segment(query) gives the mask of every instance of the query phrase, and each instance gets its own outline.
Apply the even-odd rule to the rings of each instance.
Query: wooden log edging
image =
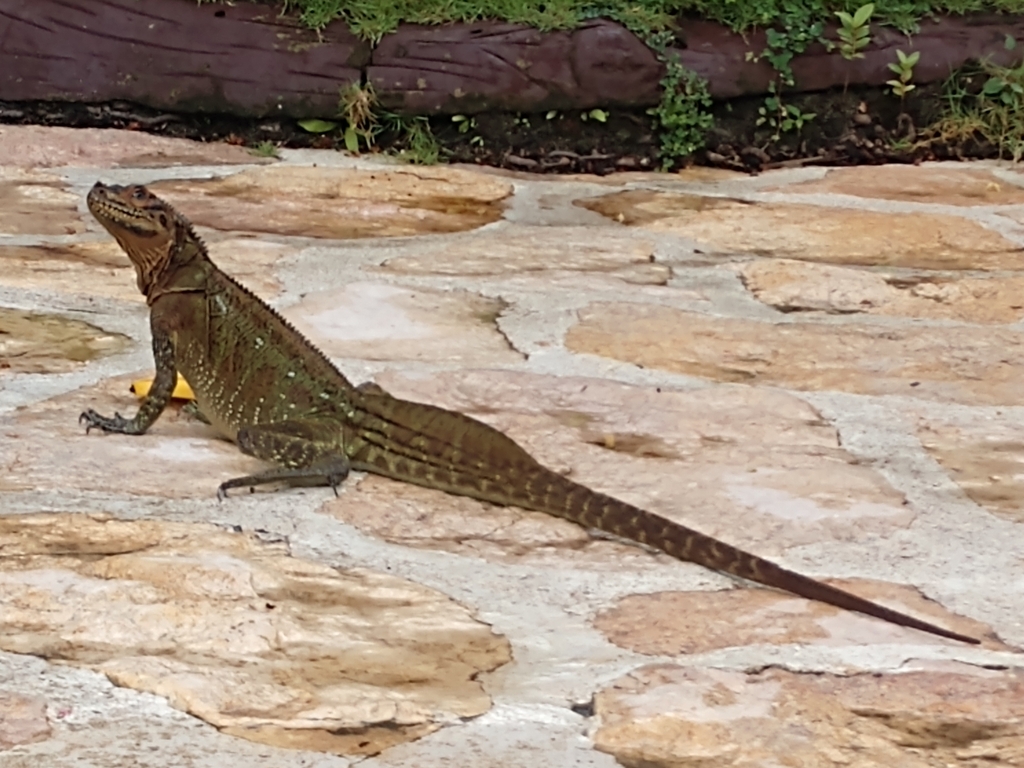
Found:
[[[295,18],[280,17],[272,6],[263,4],[199,5],[193,0],[4,0],[0,10],[0,100],[98,102],[125,100],[164,110],[235,114],[258,117],[273,115],[304,117],[335,114],[341,85],[359,80],[370,56],[370,46],[357,38],[343,25],[333,25],[321,42],[315,32],[301,27]]]
[[[157,109],[252,116],[325,117],[336,115],[340,88],[352,82],[370,82],[385,107],[410,114],[469,114],[492,110],[520,112],[653,106],[658,103],[664,69],[650,49],[620,24],[598,18],[576,29],[543,33],[530,27],[497,22],[437,26],[403,25],[372,48],[337,21],[317,35],[267,3],[201,4],[185,0],[6,0],[0,10],[0,101],[136,102]],[[924,21],[914,38],[875,25],[864,58],[851,62],[817,44],[792,60],[798,91],[815,91],[843,85],[881,85],[894,76],[886,65],[896,61],[896,50],[922,53],[913,75],[916,84],[941,80],[966,62],[987,57],[1001,66],[1018,64],[1024,56],[1024,45],[1009,51],[1004,44],[1007,34],[1024,41],[1024,17],[976,15]],[[684,44],[674,50],[682,64],[706,79],[715,98],[765,94],[775,73],[765,61],[746,61],[747,52],[759,53],[765,46],[763,31],[740,36],[712,22],[683,20],[677,36]]]

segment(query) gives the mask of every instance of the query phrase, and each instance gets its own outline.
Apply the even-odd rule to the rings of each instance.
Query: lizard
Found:
[[[354,386],[327,357],[269,305],[216,266],[190,221],[142,185],[119,186],[96,183],[87,196],[88,209],[124,250],[135,269],[138,287],[148,303],[156,374],[152,385],[133,418],[103,416],[90,408],[79,415],[86,428],[139,436],[150,428],[168,404],[179,373],[190,383],[203,417],[244,452],[273,465],[264,471],[224,481],[216,491],[219,499],[233,489],[280,481],[314,482],[337,489],[352,468],[494,504],[543,512],[663,551],[673,557],[807,598],[973,645],[980,640],[923,621],[796,572],[663,517],[595,491],[545,467],[509,436],[465,414],[392,396],[374,383]]]

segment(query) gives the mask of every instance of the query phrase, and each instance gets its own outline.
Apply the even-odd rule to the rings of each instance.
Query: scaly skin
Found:
[[[337,488],[351,468],[494,503],[537,510],[661,549],[672,556],[802,596],[970,644],[977,640],[913,618],[799,574],[656,515],[591,490],[545,468],[506,435],[463,414],[392,397],[374,384],[353,386],[326,357],[270,307],[215,266],[187,220],[142,186],[107,186],[97,183],[88,195],[89,210],[117,240],[136,267],[138,286],[149,302],[156,373],[155,383],[134,418],[104,417],[90,409],[79,420],[107,432],[143,434],[166,407],[180,371],[196,393],[199,409],[220,432],[237,443],[242,451],[276,465],[263,473],[225,481],[217,492],[280,480],[310,478]]]

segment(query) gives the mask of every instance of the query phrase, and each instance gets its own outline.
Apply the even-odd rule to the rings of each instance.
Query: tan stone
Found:
[[[694,184],[707,184],[731,181],[742,181],[750,178],[749,174],[728,169],[704,166],[693,166],[686,168],[681,168],[670,175],[657,170],[643,171],[623,171],[602,175],[580,173],[560,175],[560,179],[612,186],[620,186],[631,183],[653,182],[657,184],[664,184],[668,181],[677,181]],[[536,174],[524,174],[526,178],[536,178]]]
[[[190,165],[250,164],[270,162],[264,158],[256,158],[245,148],[220,142],[207,143],[159,136],[137,131],[106,129],[0,125],[0,166],[30,168],[65,166],[84,167],[164,167]]]
[[[667,592],[627,596],[595,617],[594,624],[614,644],[642,654],[675,656],[749,645],[798,643],[829,646],[862,645],[905,642],[957,646],[956,642],[818,602],[792,596],[776,590],[751,588],[717,592]],[[986,639],[986,647],[1013,650],[996,639],[986,624],[954,615],[908,586],[858,579],[827,579],[828,583],[877,603],[968,636]]]
[[[16,168],[4,168],[0,164],[0,233],[11,235],[70,235],[82,232],[86,229],[78,210],[78,199],[76,195],[66,190],[64,184],[58,176],[32,171],[23,171]]]
[[[21,744],[36,743],[50,738],[51,730],[46,713],[46,701],[42,697],[26,695],[13,691],[0,689],[0,749],[6,750]]]
[[[501,218],[503,207],[501,201],[512,193],[512,184],[493,177],[439,166],[426,169],[405,167],[392,170],[369,170],[282,166],[248,170],[224,178],[162,181],[148,186],[155,193],[174,205],[195,224],[230,231],[250,231],[325,238],[351,238],[446,233],[476,228]]]
[[[1024,444],[1018,424],[1002,422],[999,416],[960,418],[952,416],[942,419],[932,416],[919,418],[917,434],[923,446],[942,467],[969,498],[989,511],[1018,523],[1024,522],[1024,475],[1020,472],[1024,461]]]
[[[720,255],[749,254],[840,264],[881,265],[927,269],[970,270],[1018,269],[1024,259],[1024,249],[975,222],[951,216],[926,213],[903,213],[893,214],[806,205],[749,203],[737,200],[643,190],[630,190],[579,201],[575,203],[627,225],[637,225],[654,232],[669,232],[696,240],[702,252]]]
[[[290,556],[285,543],[268,544],[209,525],[117,520],[105,515],[41,514],[0,517],[0,604],[0,649],[28,653],[103,672],[113,683],[167,697],[171,704],[235,735],[289,747],[371,755],[390,745],[426,734],[454,718],[477,716],[489,708],[490,700],[474,677],[510,660],[509,644],[444,595],[400,578],[363,569],[340,570]]]
[[[114,240],[104,242],[31,246],[0,246],[0,285],[12,288],[52,291],[77,296],[100,297],[143,303],[144,299],[137,287],[135,271],[127,257]],[[217,264],[265,299],[275,298],[280,292],[280,285],[271,269],[280,260],[295,253],[297,248],[284,244],[250,238],[232,237],[207,242],[212,257]]]
[[[60,373],[76,369],[85,362],[124,351],[130,344],[130,339],[120,334],[106,332],[90,324],[58,316],[0,307],[0,371],[5,369],[19,373]]]
[[[858,313],[957,320],[982,324],[1004,324],[1016,322],[1024,317],[1024,277],[1014,277],[953,279],[927,276],[906,278],[843,267],[784,259],[762,259],[736,266],[745,286],[761,301],[782,311],[818,311],[833,314]]]
[[[1021,402],[1019,371],[1024,364],[1024,333],[1006,328],[902,326],[897,327],[817,322],[775,323],[743,319],[715,317],[653,305],[599,303],[578,312],[579,322],[568,331],[564,340],[568,349],[720,381],[776,384],[806,390],[834,390],[877,395],[893,394],[972,404],[1015,404]]]
[[[447,238],[445,242],[420,245],[409,255],[393,257],[382,263],[383,270],[405,274],[422,274],[473,277],[483,276],[521,278],[527,275],[538,275],[546,280],[566,272],[578,281],[578,273],[594,273],[620,279],[629,283],[663,284],[672,276],[668,265],[654,263],[654,242],[636,238],[634,233],[610,227],[596,231],[590,228],[517,226],[504,229],[476,232],[457,238]]]
[[[827,674],[798,674],[776,668],[753,674],[724,670],[657,665],[640,668],[598,694],[595,701],[600,724],[593,735],[596,748],[613,755],[626,768],[717,768],[721,766],[809,768],[975,768],[1024,766],[1024,671],[1017,669],[995,671],[949,662],[910,672],[839,677]]]
[[[829,169],[824,178],[769,188],[802,194],[813,193],[842,194],[868,198],[963,206],[1011,205],[1024,203],[1024,190],[997,177],[988,169],[927,165],[919,166],[894,164],[878,166],[862,166]]]
[[[145,435],[134,436],[107,434],[95,430],[88,434],[78,422],[78,414],[91,407],[107,417],[117,412],[130,417],[136,413],[140,401],[128,390],[133,379],[153,375],[151,370],[109,380],[25,407],[0,418],[0,428],[4,437],[3,454],[4,464],[12,469],[0,473],[0,489],[66,490],[77,493],[114,491],[130,495],[214,499],[217,486],[228,478],[248,474],[266,467],[262,462],[243,455],[232,443],[219,439],[211,427],[180,413],[180,401],[171,405]]]
[[[504,431],[554,471],[569,470],[576,481],[763,555],[771,557],[790,545],[848,539],[904,528],[916,514],[875,471],[858,463],[838,446],[837,434],[811,407],[793,397],[770,390],[741,387],[723,387],[684,392],[662,391],[597,380],[492,371],[463,371],[416,375],[386,374],[377,381],[394,395],[463,411]],[[602,540],[591,541],[579,527],[551,516],[491,505],[371,476],[348,489],[339,500],[327,495],[322,510],[371,534],[404,545],[460,552],[496,560],[554,561],[603,569],[640,567],[653,556],[638,548]]]
[[[443,292],[426,289],[411,289],[379,283],[352,283],[343,287],[310,294],[284,312],[290,321],[328,355],[376,360],[407,360],[502,365],[520,361],[523,356],[511,349],[505,337],[497,330],[496,321],[505,307],[503,302],[462,291]]]

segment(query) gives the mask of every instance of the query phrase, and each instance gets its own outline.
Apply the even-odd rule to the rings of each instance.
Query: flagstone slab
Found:
[[[917,421],[917,435],[922,445],[969,498],[992,513],[1018,523],[1024,523],[1024,474],[1020,471],[1024,463],[1024,432],[1017,423],[1008,423],[996,416],[965,418],[951,414],[943,418],[932,415],[921,415]]]
[[[170,703],[235,736],[278,746],[350,754],[374,754],[387,747],[425,735],[446,723],[483,714],[491,702],[475,677],[510,661],[509,643],[444,595],[404,579],[366,569],[341,570],[291,556],[285,543],[268,543],[210,525],[118,520],[103,514],[38,514],[0,517],[0,604],[0,648],[103,672],[114,684],[164,696]]]
[[[566,333],[565,346],[572,351],[603,356],[645,367],[657,368],[718,381],[776,385],[804,390],[830,390],[879,395],[891,394],[977,405],[1006,405],[1024,402],[1018,375],[1024,364],[1024,333],[1009,328],[961,326],[901,326],[819,322],[775,323],[737,318],[716,317],[659,306],[628,303],[596,303],[578,312],[579,322]]]
[[[877,166],[859,166],[829,169],[823,178],[765,189],[803,194],[822,193],[849,195],[866,198],[962,206],[995,206],[1024,204],[1024,188],[1008,182],[986,169],[926,164],[921,166],[892,164]]]
[[[64,182],[57,176],[37,171],[0,167],[0,234],[13,235],[70,235],[84,232],[86,228],[78,210],[78,196],[66,190]]]
[[[680,392],[637,387],[592,379],[466,369],[457,372],[424,374],[385,373],[375,380],[393,395],[463,411],[507,433],[547,466],[591,487],[770,558],[794,545],[833,540],[852,540],[905,528],[917,514],[876,471],[860,464],[839,446],[836,433],[813,408],[791,396],[765,389],[726,387]],[[410,546],[466,553],[499,561],[548,561],[596,567],[632,568],[653,556],[636,547],[589,538],[578,526],[552,516],[455,497],[374,476],[349,486],[341,498],[326,497],[321,510],[382,539]]]
[[[505,229],[480,231],[439,243],[427,243],[410,250],[408,254],[389,258],[380,265],[383,270],[400,274],[501,278],[519,278],[532,275],[551,281],[565,272],[578,278],[579,273],[594,274],[616,278],[631,283],[664,284],[672,274],[668,265],[655,263],[654,243],[613,227],[603,229],[563,226],[540,227],[516,226]]]
[[[861,314],[942,319],[984,324],[1009,324],[1024,319],[1024,277],[1012,276],[955,279],[925,274],[906,276],[786,259],[760,259],[735,266],[745,286],[760,301],[784,312],[821,312],[831,314]]]
[[[616,645],[642,654],[678,656],[752,645],[783,645],[793,643],[831,647],[891,643],[930,644],[959,647],[957,642],[818,602],[761,587],[712,592],[668,592],[628,595],[594,617],[594,626]],[[912,616],[984,641],[986,647],[1013,650],[993,636],[992,630],[981,622],[955,615],[910,586],[867,579],[824,579],[827,583]]]
[[[79,368],[86,362],[121,352],[129,346],[132,341],[123,335],[109,332],[88,323],[55,315],[0,307],[0,373],[61,373]]]
[[[306,295],[298,304],[288,307],[286,315],[296,328],[327,354],[334,357],[355,357],[370,360],[416,360],[465,364],[511,364],[522,359],[496,327],[496,321],[505,308],[504,302],[464,291],[437,291],[426,289],[413,289],[372,282],[361,282]]]
[[[80,167],[155,168],[197,165],[264,164],[273,160],[255,157],[247,148],[220,142],[202,142],[159,136],[139,131],[30,125],[0,125],[0,166],[10,168],[45,168],[63,166]]]
[[[33,246],[0,246],[0,286],[30,290],[43,290],[93,298],[101,297],[144,304],[145,299],[137,287],[135,271],[125,253],[114,240],[99,242],[37,245]],[[238,237],[221,237],[207,242],[211,256],[218,265],[265,299],[274,299],[280,292],[281,287],[272,269],[279,260],[293,255],[299,250],[295,247],[262,239]]]
[[[225,231],[246,231],[321,238],[391,237],[455,232],[478,227],[502,218],[503,200],[512,193],[512,185],[505,180],[448,167],[361,170],[326,167],[274,166],[243,171],[223,178],[161,181],[147,186],[151,191],[171,203],[195,224]]]
[[[642,190],[630,190],[579,200],[574,203],[621,223],[654,232],[668,232],[698,241],[700,252],[717,255],[752,255],[840,264],[952,270],[1020,269],[1024,263],[1024,249],[1000,235],[969,219],[931,213],[884,213],[872,211],[786,203],[754,203],[726,198]]]
[[[754,673],[664,664],[640,668],[614,682],[594,698],[600,724],[592,735],[596,746],[628,768],[680,768],[684,766],[772,766],[884,768],[912,768],[1006,766],[1024,766],[1024,670],[990,670],[954,662],[910,662],[907,671],[839,676],[832,674],[801,674],[774,668]]]

